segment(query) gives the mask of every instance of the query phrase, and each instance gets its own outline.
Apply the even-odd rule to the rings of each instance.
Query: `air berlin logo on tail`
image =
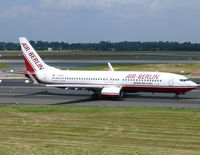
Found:
[[[26,43],[22,43],[22,45],[30,57],[34,62],[35,64],[39,69],[40,70],[44,69],[43,65],[42,65],[34,53],[35,52],[31,52],[29,47]]]

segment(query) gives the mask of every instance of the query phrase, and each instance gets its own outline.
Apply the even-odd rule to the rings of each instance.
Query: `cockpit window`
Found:
[[[180,79],[181,82],[191,81],[189,79]]]

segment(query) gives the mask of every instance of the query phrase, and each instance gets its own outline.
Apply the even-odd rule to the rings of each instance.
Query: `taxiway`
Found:
[[[31,84],[33,83],[26,83],[22,80],[11,79],[9,80],[2,80],[2,83],[0,83],[0,104],[25,104],[30,105],[28,104],[51,105],[70,105],[93,106],[99,106],[122,107],[140,106],[145,107],[159,107],[182,108],[200,108],[200,89],[194,90],[180,97],[180,99],[175,99],[173,94],[168,94],[154,93],[156,94],[148,93],[139,93],[129,94],[124,98],[112,99],[108,99],[102,98],[96,99],[92,98],[92,92],[84,91],[73,91],[65,90],[54,88],[49,88]]]

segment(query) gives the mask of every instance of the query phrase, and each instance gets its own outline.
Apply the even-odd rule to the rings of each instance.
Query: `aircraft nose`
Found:
[[[191,81],[191,86],[196,87],[199,85],[197,84],[196,83]]]

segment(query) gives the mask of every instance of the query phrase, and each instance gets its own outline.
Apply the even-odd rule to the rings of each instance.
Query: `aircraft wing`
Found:
[[[90,85],[84,85],[70,84],[48,84],[45,86],[50,87],[59,87],[74,88],[78,88],[85,89],[83,88],[87,89],[91,89],[89,88],[94,89],[101,89],[105,86]]]

